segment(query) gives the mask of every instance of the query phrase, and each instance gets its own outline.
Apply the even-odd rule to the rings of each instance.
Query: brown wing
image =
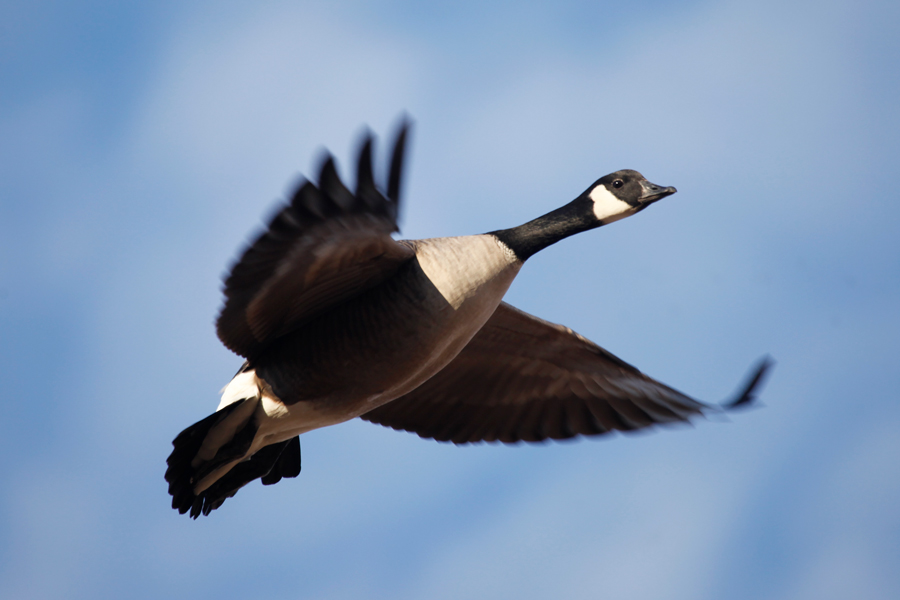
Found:
[[[307,181],[300,185],[289,203],[276,214],[265,231],[247,248],[226,279],[224,289],[225,302],[217,321],[218,336],[226,346],[240,355],[251,358],[260,352],[270,341],[295,329],[324,310],[384,281],[415,254],[409,247],[392,239],[391,233],[397,231],[398,200],[401,169],[408,124],[404,123],[394,146],[386,198],[375,186],[372,170],[372,137],[367,135],[359,156],[357,190],[352,194],[340,180],[331,157],[327,157],[321,169],[318,187]]]
[[[509,443],[571,438],[577,435],[598,435],[614,430],[636,430],[657,424],[686,421],[708,409],[714,409],[654,380],[568,328],[541,320],[502,302],[486,325],[447,367],[415,390],[362,416],[364,420],[398,429],[414,432],[423,437],[460,444],[482,441]],[[746,404],[768,365],[766,361],[733,405]]]

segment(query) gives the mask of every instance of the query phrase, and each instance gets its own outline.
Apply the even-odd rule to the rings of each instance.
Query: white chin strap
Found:
[[[618,198],[603,185],[599,185],[590,192],[589,197],[593,203],[593,211],[597,219],[605,224],[616,221],[631,215],[636,210],[632,206]]]

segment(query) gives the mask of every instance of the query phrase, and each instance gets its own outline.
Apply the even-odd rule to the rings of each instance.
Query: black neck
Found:
[[[600,226],[602,223],[597,220],[593,213],[593,204],[587,196],[581,196],[567,205],[522,225],[513,228],[490,232],[513,251],[519,260],[524,261],[541,250],[569,236]]]

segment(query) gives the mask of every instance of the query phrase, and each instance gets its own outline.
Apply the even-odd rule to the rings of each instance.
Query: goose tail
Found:
[[[286,477],[296,477],[300,471],[300,446],[298,437],[264,446],[254,453],[250,453],[258,428],[254,414],[260,403],[260,394],[256,391],[243,398],[235,397],[234,391],[249,392],[241,379],[254,374],[243,369],[226,389],[218,411],[183,430],[173,441],[173,449],[167,460],[168,467],[165,476],[172,499],[172,507],[181,514],[189,513],[193,519],[217,509],[226,499],[235,495],[240,488],[258,478],[266,485],[271,485]]]

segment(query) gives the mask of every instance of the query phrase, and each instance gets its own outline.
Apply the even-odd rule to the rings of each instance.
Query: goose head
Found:
[[[573,201],[553,211],[520,226],[508,229],[490,232],[515,254],[518,259],[523,261],[543,249],[569,236],[605,225],[637,213],[658,200],[676,192],[675,187],[664,187],[651,183],[638,172],[633,170],[620,170],[600,178]]]
[[[673,187],[664,187],[651,183],[639,172],[627,169],[614,172],[599,179],[589,188],[583,194],[590,202],[591,211],[597,222],[595,226],[604,225],[632,215],[644,209],[651,204],[678,191]]]

